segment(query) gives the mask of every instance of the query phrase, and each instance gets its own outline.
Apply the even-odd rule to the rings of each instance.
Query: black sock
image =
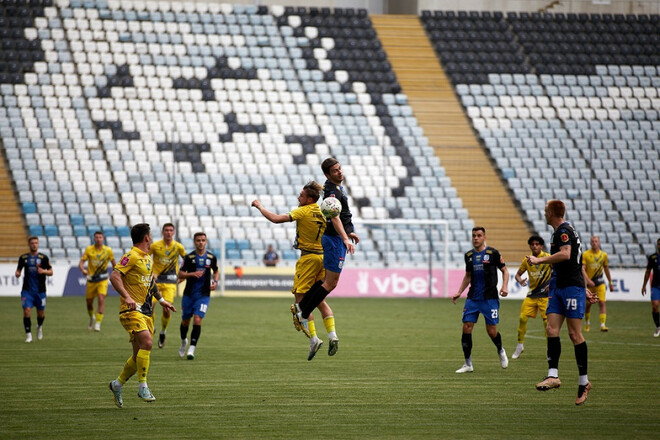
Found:
[[[312,312],[325,298],[329,293],[321,284],[311,295],[311,299],[312,303],[306,306],[306,308],[302,310],[302,315],[306,320]]]
[[[315,307],[309,308],[313,302],[313,296],[314,292],[322,286],[323,282],[322,280],[317,281],[303,297],[299,303],[300,310],[303,312],[303,317],[307,318],[311,312]],[[307,314],[307,316],[305,316],[305,310],[311,310]]]
[[[190,345],[195,347],[200,336],[201,330],[201,325],[193,325],[192,331],[191,334],[191,340]]]
[[[559,359],[561,354],[561,343],[559,337],[547,337],[547,355],[549,368],[556,369],[558,368]]]
[[[465,359],[469,359],[471,355],[472,343],[472,337],[471,333],[463,333],[462,336],[461,341]]]
[[[37,320],[38,326],[42,326],[45,319],[45,315],[44,317],[37,317]]]
[[[189,326],[181,324],[180,327],[180,331],[181,339],[184,340],[187,336]]]
[[[652,313],[654,322],[656,326],[656,327],[660,327],[660,312],[654,312]]]
[[[26,333],[30,333],[31,331],[31,318],[27,317],[24,317],[23,320],[24,328]]]
[[[578,367],[579,375],[582,376],[587,375],[588,359],[588,352],[586,340],[582,343],[574,346],[575,356],[576,362]]]
[[[498,332],[496,336],[493,338],[491,338],[497,349],[498,355],[502,349],[502,341],[501,334]]]

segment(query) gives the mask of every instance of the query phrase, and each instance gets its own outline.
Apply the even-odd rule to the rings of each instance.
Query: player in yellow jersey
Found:
[[[522,286],[529,285],[529,291],[527,296],[522,303],[517,334],[517,346],[512,356],[512,359],[518,359],[524,350],[524,340],[527,328],[527,323],[529,318],[535,318],[540,311],[543,322],[544,331],[547,337],[547,318],[546,311],[548,303],[548,292],[550,280],[552,273],[552,264],[539,264],[533,265],[529,263],[525,256],[515,276],[516,281]],[[532,235],[527,241],[533,256],[539,258],[545,257],[551,255],[544,251],[544,239],[537,235]],[[528,279],[523,279],[522,276],[526,271],[528,275]]]
[[[147,376],[149,368],[152,343],[153,322],[151,318],[152,312],[152,296],[156,297],[162,307],[175,312],[175,307],[160,296],[153,278],[153,262],[148,253],[152,242],[151,232],[148,224],[142,223],[134,225],[131,229],[131,235],[133,246],[130,251],[123,255],[120,261],[114,268],[110,281],[120,297],[120,306],[119,315],[121,324],[129,334],[133,350],[132,354],[126,362],[120,375],[114,380],[110,382],[109,387],[112,392],[116,406],[123,408],[122,387],[137,371],[139,384],[138,397],[147,402],[155,401],[154,397],[147,385]]]
[[[609,285],[609,290],[612,291],[612,281],[608,263],[608,258],[607,253],[600,248],[600,237],[593,235],[590,240],[591,248],[582,254],[582,266],[583,274],[590,292],[598,296],[600,328],[601,332],[607,332],[608,328],[606,325],[606,287],[604,277],[605,276]],[[585,332],[590,332],[590,315],[591,303],[587,301],[585,312],[584,323],[585,321]]]
[[[165,300],[173,304],[177,291],[178,279],[179,261],[180,257],[185,257],[186,252],[182,244],[173,239],[175,231],[173,223],[165,223],[162,228],[162,240],[157,241],[152,244],[149,252],[153,259],[154,263],[153,271],[156,276],[157,287],[160,293]],[[158,347],[162,349],[165,343],[166,333],[171,317],[170,311],[164,308],[162,312],[161,323],[161,330],[159,336]]]
[[[93,328],[97,332],[101,330],[101,325],[104,314],[104,305],[107,294],[108,286],[108,274],[107,269],[108,263],[111,263],[113,268],[116,264],[112,249],[108,246],[104,245],[104,234],[100,231],[94,232],[94,244],[87,247],[84,252],[79,263],[79,270],[87,277],[86,296],[86,303],[87,309],[90,319],[88,327],[89,331]],[[96,316],[94,312],[93,298],[97,298],[98,305]],[[85,268],[85,262],[87,262],[87,268]]]
[[[323,264],[323,249],[321,241],[326,225],[326,221],[317,203],[323,186],[313,181],[305,185],[298,196],[299,206],[287,214],[276,214],[264,208],[259,200],[254,200],[251,205],[258,209],[265,218],[274,223],[296,222],[296,236],[294,247],[301,251],[301,256],[296,264],[296,268],[292,292],[297,304],[316,282],[324,279],[325,271]],[[335,354],[338,348],[338,339],[335,327],[335,322],[332,310],[324,300],[317,307],[322,314],[330,343],[328,354],[331,356]],[[299,331],[303,330],[310,339],[308,361],[312,360],[324,342],[318,338],[312,314],[310,315],[308,329],[296,326]],[[294,325],[298,322],[294,321]]]

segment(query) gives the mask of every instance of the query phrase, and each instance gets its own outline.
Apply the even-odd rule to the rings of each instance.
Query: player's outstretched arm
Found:
[[[273,223],[283,223],[292,221],[290,214],[277,214],[270,211],[263,207],[259,199],[252,201],[251,206],[259,210],[262,215],[267,219]]]

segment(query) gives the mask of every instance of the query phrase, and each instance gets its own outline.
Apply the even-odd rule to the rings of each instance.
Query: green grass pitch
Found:
[[[462,305],[439,299],[329,299],[336,315],[340,349],[335,357],[327,357],[327,343],[312,362],[307,362],[307,339],[292,328],[288,298],[213,298],[203,327],[194,362],[178,358],[180,316],[173,316],[165,349],[153,348],[148,382],[157,400],[149,405],[137,399],[137,379],[133,377],[124,388],[124,409],[115,408],[107,383],[117,376],[130,353],[128,337],[117,319],[118,297],[109,297],[102,333],[88,331],[83,297],[49,298],[43,341],[24,344],[19,298],[0,298],[0,439],[87,439],[284,438],[342,438],[561,439],[658,438],[660,427],[660,339],[654,339],[649,303],[608,303],[610,333],[588,332],[589,376],[594,386],[584,407],[574,406],[578,373],[567,331],[562,329],[561,388],[543,393],[533,387],[546,374],[545,345],[540,318],[529,321],[525,353],[502,371],[494,347],[485,331],[482,317],[475,327],[473,355],[475,373],[458,375],[453,372],[463,364],[460,342]],[[500,328],[509,357],[514,351],[520,301],[502,301]],[[321,339],[326,339],[322,322],[317,319]]]

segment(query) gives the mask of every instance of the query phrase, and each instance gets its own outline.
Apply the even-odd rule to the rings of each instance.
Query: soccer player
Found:
[[[104,315],[104,305],[107,294],[109,277],[107,270],[108,263],[111,263],[113,268],[116,264],[112,249],[108,246],[104,245],[104,234],[100,231],[94,232],[94,244],[87,247],[84,252],[79,263],[79,270],[87,277],[86,294],[86,304],[88,313],[90,318],[88,330],[94,329],[97,332],[101,330],[101,325]],[[94,315],[94,298],[97,298],[98,306],[96,315]],[[87,269],[84,267],[87,260]]]
[[[324,279],[317,281],[303,297],[300,302],[291,306],[291,310],[297,323],[307,336],[310,336],[308,325],[309,314],[323,302],[325,298],[336,286],[340,277],[346,253],[354,253],[355,249],[354,244],[359,244],[359,237],[354,231],[347,195],[342,184],[344,177],[340,163],[335,158],[327,158],[322,162],[321,167],[326,179],[323,189],[323,198],[336,197],[341,202],[342,210],[339,216],[327,221],[326,228],[322,236],[323,258],[325,273]],[[329,351],[337,351],[338,339],[329,338]]]
[[[156,297],[162,307],[177,311],[174,306],[161,297],[156,287],[153,277],[153,261],[148,253],[152,242],[151,232],[148,224],[142,223],[134,225],[131,229],[131,235],[133,246],[130,251],[123,255],[110,276],[110,281],[120,297],[120,307],[119,316],[121,324],[130,335],[129,341],[132,345],[132,354],[126,362],[119,376],[108,384],[113,394],[114,401],[117,407],[123,408],[122,390],[125,383],[137,372],[139,384],[138,397],[147,403],[156,400],[147,384],[147,378],[150,362],[150,354],[152,346],[153,322],[151,318],[152,312],[152,295]]]
[[[587,287],[591,293],[597,295],[600,312],[599,316],[601,332],[607,332],[608,328],[606,325],[606,285],[602,275],[605,275],[609,284],[609,290],[612,291],[612,281],[608,263],[608,255],[600,247],[600,238],[595,235],[590,238],[590,244],[591,248],[582,254],[582,264],[583,276],[587,283]],[[584,321],[584,332],[590,332],[591,303],[587,302],[586,305]]]
[[[530,265],[553,264],[553,273],[550,284],[548,309],[547,344],[548,373],[544,380],[535,385],[537,390],[542,391],[560,387],[561,382],[558,376],[558,367],[561,351],[560,332],[563,321],[567,322],[569,335],[574,345],[574,351],[579,373],[579,385],[575,404],[580,405],[584,403],[592,386],[588,379],[588,354],[587,345],[582,333],[582,321],[587,297],[593,302],[591,294],[587,289],[581,266],[581,245],[579,236],[571,224],[564,220],[565,204],[559,200],[550,200],[545,207],[545,216],[547,224],[553,227],[550,256],[538,257],[531,255],[526,257]]]
[[[29,252],[19,256],[15,277],[19,279],[24,268],[25,274],[23,281],[21,295],[21,299],[23,311],[23,322],[26,335],[26,343],[32,342],[31,323],[31,311],[32,307],[36,307],[37,311],[37,340],[43,340],[43,323],[45,318],[46,296],[46,276],[53,276],[53,270],[50,264],[48,256],[39,251],[39,239],[32,235],[28,239]]]
[[[472,332],[480,313],[484,316],[486,323],[486,331],[496,347],[502,369],[508,368],[508,359],[502,344],[501,334],[497,331],[497,325],[499,321],[499,303],[497,285],[498,281],[497,270],[502,272],[503,282],[499,294],[503,297],[508,296],[508,283],[509,277],[508,270],[499,252],[495,249],[486,245],[486,231],[482,226],[477,226],[472,229],[472,240],[474,249],[465,253],[465,274],[457,293],[451,298],[454,305],[469,283],[470,287],[463,311],[462,344],[465,360],[464,365],[455,372],[457,373],[474,372],[471,358],[472,344]]]
[[[530,265],[525,257],[524,258],[515,276],[516,281],[522,286],[528,285],[528,279],[523,279],[522,276],[526,271],[529,279],[529,291],[527,296],[522,303],[517,334],[517,346],[511,358],[516,359],[521,355],[524,350],[524,340],[527,328],[527,323],[529,318],[535,318],[540,310],[543,323],[544,333],[547,326],[547,317],[546,312],[548,301],[548,292],[552,269],[551,264]],[[550,256],[543,249],[545,244],[543,238],[533,234],[528,240],[528,244],[532,253],[536,257]]]
[[[651,284],[651,294],[652,314],[656,329],[653,336],[658,338],[660,335],[660,314],[659,310],[660,302],[660,239],[658,239],[656,244],[657,248],[656,253],[649,255],[647,259],[647,265],[641,291],[644,296],[646,293],[646,286],[652,271],[653,274]]]
[[[180,358],[186,356],[188,360],[193,360],[195,356],[195,349],[201,333],[201,324],[210,304],[210,291],[216,289],[219,277],[218,265],[216,256],[206,249],[207,237],[204,232],[196,232],[193,239],[196,249],[185,256],[183,265],[178,275],[180,280],[187,280],[182,299],[182,319],[180,327],[181,343],[179,350]],[[193,318],[193,328],[191,334],[190,345],[186,353],[188,342],[187,335],[191,318]]]
[[[173,304],[176,296],[178,282],[179,258],[185,257],[186,252],[182,244],[174,240],[175,226],[171,223],[165,223],[162,228],[162,239],[153,243],[149,252],[154,261],[154,266],[153,271],[156,276],[156,281],[158,290],[164,299]],[[158,347],[163,348],[166,337],[166,333],[171,317],[171,313],[169,309],[162,308],[161,329],[158,342]]]
[[[264,208],[259,200],[254,200],[251,205],[258,209],[265,218],[274,223],[296,222],[296,238],[293,247],[301,251],[301,256],[297,263],[292,291],[296,303],[299,303],[305,294],[318,281],[323,280],[325,272],[323,265],[323,248],[321,242],[321,237],[326,227],[326,221],[317,203],[322,189],[321,185],[316,182],[309,182],[302,189],[298,197],[299,207],[286,214],[276,214]],[[332,356],[337,352],[338,340],[333,312],[324,299],[319,305],[318,308],[322,315],[330,343],[328,354]],[[308,318],[308,330],[310,334],[310,343],[308,361],[312,360],[324,342],[318,338],[312,314]],[[298,322],[294,318],[294,325]],[[301,331],[301,327],[296,327]]]

